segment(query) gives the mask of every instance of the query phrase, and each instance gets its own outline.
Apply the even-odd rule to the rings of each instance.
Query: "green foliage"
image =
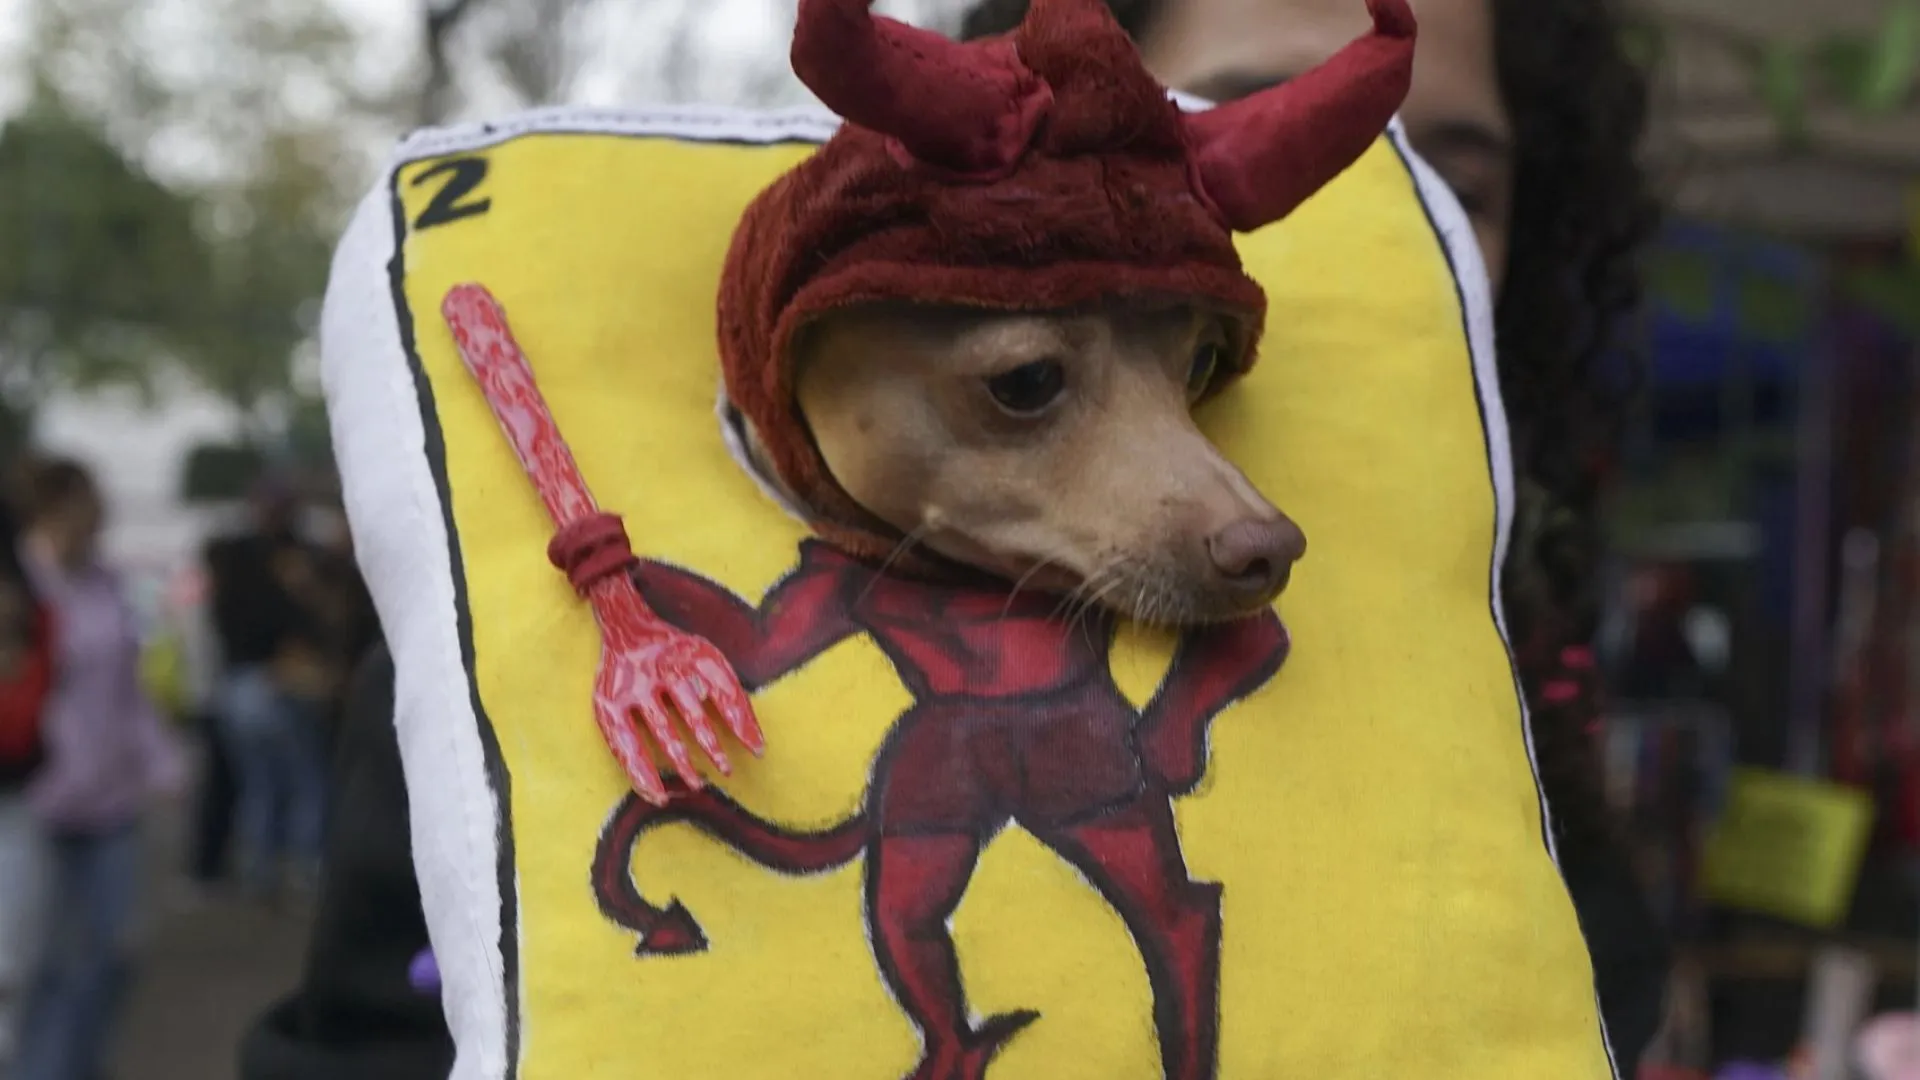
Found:
[[[1847,298],[1861,305],[1911,338],[1920,339],[1920,268],[1907,264],[1857,268],[1846,273],[1838,281],[1839,289]]]
[[[32,412],[24,401],[16,401],[0,393],[0,461],[10,461],[27,448],[32,430]]]
[[[301,0],[201,0],[177,13],[190,20],[201,63],[182,63],[149,28],[153,5],[143,0],[27,0],[34,19],[29,56],[36,93],[33,108],[0,131],[0,250],[24,255],[0,261],[0,353],[28,358],[31,374],[9,373],[0,398],[27,399],[54,384],[148,383],[175,372],[227,398],[252,419],[300,407],[290,374],[292,357],[314,334],[332,246],[351,203],[372,176],[373,156],[396,131],[405,85],[381,88],[363,64],[363,46],[331,5]]]
[[[1704,321],[1711,318],[1715,302],[1716,268],[1712,259],[1704,253],[1685,250],[1661,248],[1654,251],[1646,259],[1646,279],[1649,293],[1683,317],[1695,321]]]
[[[192,373],[205,385],[245,408],[290,391],[290,363],[294,350],[314,332],[317,307],[323,291],[334,233],[306,219],[306,196],[275,189],[287,178],[270,175],[259,187],[243,195],[256,214],[247,228],[213,239],[210,274],[203,290],[204,316],[196,321],[189,344]]]
[[[1624,16],[1621,30],[1623,48],[1631,60],[1644,70],[1653,70],[1665,59],[1667,47],[1665,29],[1656,21],[1640,13],[1630,13]]]
[[[70,381],[87,383],[131,375],[153,356],[179,346],[195,320],[211,256],[195,228],[193,203],[159,184],[127,161],[94,129],[53,102],[46,102],[0,129],[0,250],[13,254],[0,262],[0,350],[39,378],[57,369]]]
[[[1872,33],[1829,34],[1803,49],[1784,42],[1732,40],[1736,49],[1748,58],[1753,85],[1775,117],[1784,140],[1793,148],[1805,143],[1807,110],[1816,100],[1829,100],[1869,116],[1890,116],[1911,103],[1920,80],[1920,0],[1885,0],[1879,26]]]
[[[309,398],[296,403],[288,418],[285,450],[294,465],[321,467],[332,463],[332,441],[329,420],[321,401]]]
[[[1873,63],[1873,44],[1869,39],[1854,37],[1830,37],[1815,43],[1809,51],[1809,59],[1819,86],[1839,88],[1860,87],[1865,86],[1868,71]]]
[[[1805,339],[1813,324],[1812,298],[1805,288],[1774,277],[1748,274],[1743,275],[1736,288],[1737,324],[1756,340],[1768,344],[1790,346]]]
[[[1883,114],[1895,111],[1906,102],[1913,92],[1920,53],[1920,0],[1893,0],[1889,3],[1880,31],[1867,51],[1868,61],[1849,88],[1851,101],[1863,110]]]
[[[253,447],[211,443],[194,446],[187,456],[183,472],[181,497],[187,500],[212,502],[235,501],[244,498],[264,472],[265,462],[260,452]]]
[[[1807,83],[1804,57],[1798,49],[1783,43],[1767,43],[1758,53],[1757,76],[1759,93],[1776,119],[1782,139],[1791,147],[1798,148],[1806,142]]]

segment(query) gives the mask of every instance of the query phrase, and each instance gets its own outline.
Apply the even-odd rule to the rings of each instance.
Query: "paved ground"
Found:
[[[266,1005],[289,989],[297,978],[305,943],[305,916],[293,911],[272,912],[230,900],[215,899],[185,904],[172,869],[180,865],[177,814],[167,814],[156,828],[152,920],[141,967],[126,1019],[112,1080],[234,1080],[236,1047],[241,1033]]]
[[[265,1005],[286,991],[295,980],[304,943],[302,920],[229,904],[215,904],[166,917],[156,926],[123,1033],[114,1080],[233,1080],[235,1052],[240,1034]]]

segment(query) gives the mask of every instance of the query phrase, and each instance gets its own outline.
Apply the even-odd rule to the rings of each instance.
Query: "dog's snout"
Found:
[[[1305,553],[1306,539],[1299,527],[1285,517],[1269,521],[1239,521],[1209,537],[1206,546],[1214,567],[1233,591],[1268,600],[1286,585],[1292,567]]]

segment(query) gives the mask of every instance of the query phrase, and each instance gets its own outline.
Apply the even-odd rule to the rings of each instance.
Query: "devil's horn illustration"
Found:
[[[1202,187],[1232,229],[1247,232],[1281,219],[1356,161],[1378,137],[1406,96],[1411,79],[1417,24],[1406,0],[1366,0],[1374,23],[1372,31],[1302,76],[1243,99],[1186,117]]]
[[[791,54],[792,69],[825,105],[847,121],[891,137],[919,160],[964,173],[989,172],[1008,166],[1022,154],[1051,96],[1047,88],[1019,59],[1010,41],[962,44],[935,33],[871,13],[871,0],[800,0]]]

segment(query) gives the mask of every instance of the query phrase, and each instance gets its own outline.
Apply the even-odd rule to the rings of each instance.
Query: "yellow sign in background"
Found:
[[[1872,819],[1872,801],[1866,793],[1841,786],[1763,770],[1737,769],[1730,782],[1727,802],[1708,839],[1703,868],[1703,891],[1711,902],[1780,917],[1819,928],[1833,927],[1845,916],[1853,894]]]
[[[1331,190],[1242,248],[1273,300],[1260,368],[1205,415],[1204,425],[1267,494],[1303,524],[1313,544],[1281,606],[1295,645],[1279,677],[1214,722],[1208,780],[1175,807],[1192,876],[1225,886],[1218,1073],[1223,1079],[1594,1080],[1610,1076],[1578,924],[1545,847],[1510,664],[1489,604],[1496,504],[1458,290],[1404,164],[1384,141]],[[715,417],[714,291],[732,225],[749,198],[808,148],[707,145],[617,135],[544,133],[400,169],[394,186],[404,235],[399,283],[437,419],[471,618],[479,699],[510,778],[522,1050],[524,1080],[898,1080],[919,1060],[918,1036],[881,982],[864,927],[861,863],[807,879],[775,876],[684,826],[648,834],[632,866],[650,902],[682,901],[706,930],[703,954],[636,958],[634,936],[598,913],[588,878],[598,836],[625,790],[587,708],[599,640],[591,617],[544,558],[551,526],[455,353],[437,307],[450,285],[477,280],[500,297],[585,475],[605,506],[624,515],[638,551],[696,570],[754,603],[793,564],[803,531],[766,500],[728,457]],[[1146,967],[1117,914],[1072,870],[1015,826],[990,845],[953,920],[970,1007],[978,1017],[1027,1008],[1040,1014],[988,1068],[993,1080],[1147,1080],[1161,1075]],[[798,829],[839,821],[859,807],[874,751],[910,700],[884,657],[855,637],[758,697],[769,746],[726,790],[757,814]],[[1170,660],[1170,642],[1127,631],[1112,656],[1114,678],[1136,704],[1148,700]]]

